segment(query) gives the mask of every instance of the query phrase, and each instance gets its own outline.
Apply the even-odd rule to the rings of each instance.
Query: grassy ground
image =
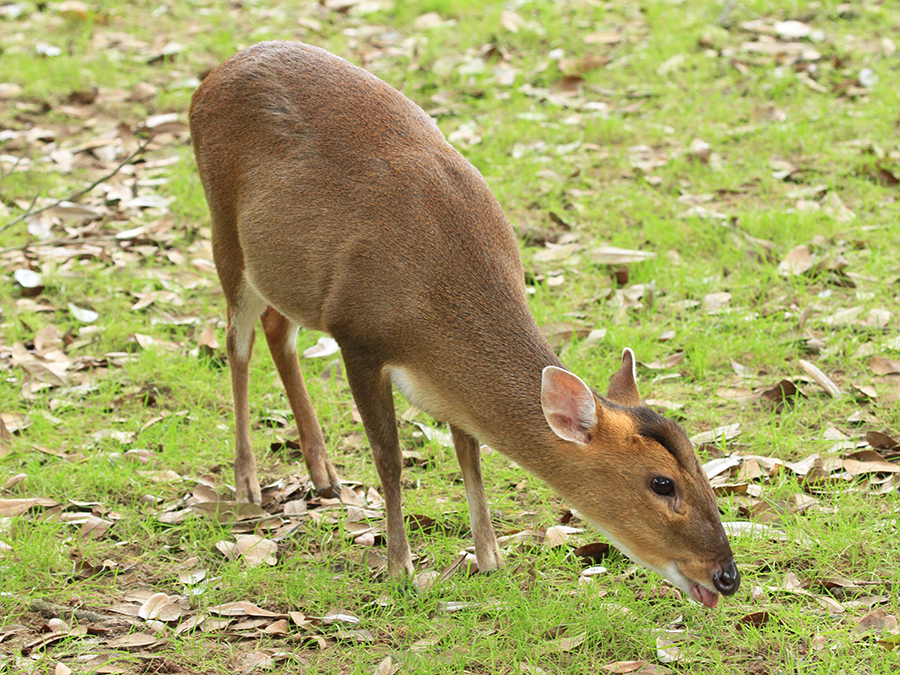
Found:
[[[892,2],[517,2],[506,5],[461,0],[326,2],[23,3],[0,6],[0,240],[3,251],[0,411],[13,436],[0,439],[0,671],[11,672],[140,672],[297,671],[299,659],[315,672],[584,672],[622,661],[612,672],[897,673],[898,555],[896,457],[890,439],[900,431],[897,322],[900,89],[896,86],[900,13]],[[359,539],[360,521],[379,527],[377,477],[336,355],[302,362],[339,473],[355,488],[356,510],[308,497],[299,453],[284,443],[292,423],[268,353],[258,348],[253,364],[251,401],[256,448],[275,519],[213,519],[185,506],[231,495],[231,400],[222,347],[224,303],[211,267],[207,216],[184,125],[190,95],[203,73],[241,47],[272,38],[303,39],[369,68],[431,113],[451,140],[484,174],[520,235],[534,312],[572,369],[603,390],[624,345],[638,353],[643,397],[659,401],[693,435],[738,422],[740,434],[699,447],[702,459],[735,456],[735,466],[717,477],[723,518],[776,529],[733,539],[744,582],[739,594],[709,612],[615,553],[598,560],[608,571],[590,577],[574,548],[598,540],[590,530],[569,534],[545,528],[584,525],[545,487],[495,453],[485,455],[487,487],[501,535],[534,528],[531,541],[513,540],[504,571],[486,577],[451,568],[470,541],[461,482],[451,449],[425,438],[411,420],[435,426],[411,410],[400,431],[411,454],[405,476],[406,511],[422,525],[410,533],[424,589],[399,593],[381,574],[382,535]],[[254,529],[277,544],[277,565],[228,558],[216,547]],[[103,177],[136,149],[148,126],[156,133],[140,157],[75,201],[85,210],[58,208],[15,220]],[[595,262],[601,245],[656,253],[644,262],[616,265]],[[241,600],[279,615],[259,618],[252,609],[216,625],[216,607]],[[151,593],[168,594],[169,620],[147,622]],[[813,362],[840,390],[831,397],[799,361]],[[816,467],[785,466],[819,452]],[[786,379],[785,396],[760,396]],[[208,622],[191,631],[186,621],[204,614]],[[307,507],[306,515],[284,509],[288,500]],[[301,350],[321,336],[303,332]],[[34,284],[18,269],[41,273]]]

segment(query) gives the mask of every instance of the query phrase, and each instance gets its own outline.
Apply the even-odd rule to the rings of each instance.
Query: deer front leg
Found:
[[[495,571],[503,566],[503,560],[494,531],[484,490],[481,468],[480,445],[476,439],[451,424],[452,436],[457,457],[463,477],[471,527],[474,540],[477,561],[480,573]]]

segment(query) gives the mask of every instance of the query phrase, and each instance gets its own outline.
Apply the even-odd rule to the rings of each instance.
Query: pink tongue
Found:
[[[713,608],[717,605],[719,598],[718,594],[710,591],[704,587],[696,584],[693,588],[695,597],[703,605],[708,608]]]

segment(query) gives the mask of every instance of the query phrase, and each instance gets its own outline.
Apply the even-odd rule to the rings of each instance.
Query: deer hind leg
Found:
[[[410,549],[406,535],[402,512],[401,482],[402,456],[398,435],[390,377],[382,370],[382,365],[364,353],[357,353],[341,345],[349,384],[373,452],[375,464],[381,481],[385,504],[387,537],[388,574],[393,578],[405,578],[414,574]]]
[[[255,334],[255,322],[267,305],[256,291],[244,282],[237,292],[229,295],[227,310],[228,322],[226,344],[232,387],[235,421],[235,488],[237,501],[261,503],[261,493],[257,475],[257,468],[250,435],[249,406],[249,366]]]
[[[503,560],[494,531],[484,490],[481,469],[480,446],[476,439],[451,424],[451,432],[458,461],[463,476],[471,528],[474,540],[477,561],[480,573],[498,570],[503,564]]]
[[[313,483],[318,493],[326,497],[338,497],[340,493],[340,483],[335,470],[327,455],[325,440],[314,409],[310,400],[299,365],[296,349],[296,338],[299,327],[270,306],[262,316],[263,329],[276,367],[285,389],[297,426],[303,457]]]

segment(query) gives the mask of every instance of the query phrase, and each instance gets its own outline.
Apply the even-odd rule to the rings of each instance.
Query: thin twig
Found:
[[[736,0],[727,0],[723,8],[716,21],[717,24],[727,28],[730,24],[730,15],[736,3]]]
[[[118,239],[118,235],[109,234],[111,235],[100,235],[85,237],[81,239],[63,238],[33,241],[10,247],[0,249],[0,255],[12,251],[23,250],[39,246],[57,246],[59,245],[66,246],[86,244],[103,241],[109,241]]]
[[[34,600],[29,603],[30,610],[47,618],[71,617],[80,621],[84,621],[102,623],[110,623],[133,624],[133,621],[123,617],[115,617],[86,610],[62,606],[39,600]]]
[[[21,222],[31,216],[36,215],[60,205],[64,202],[72,201],[87,193],[95,187],[111,178],[115,175],[127,164],[143,152],[152,140],[152,136],[143,142],[137,149],[123,160],[110,172],[96,180],[89,185],[76,191],[65,197],[38,209],[29,210],[0,227],[0,233]],[[32,204],[36,202],[36,197]]]

